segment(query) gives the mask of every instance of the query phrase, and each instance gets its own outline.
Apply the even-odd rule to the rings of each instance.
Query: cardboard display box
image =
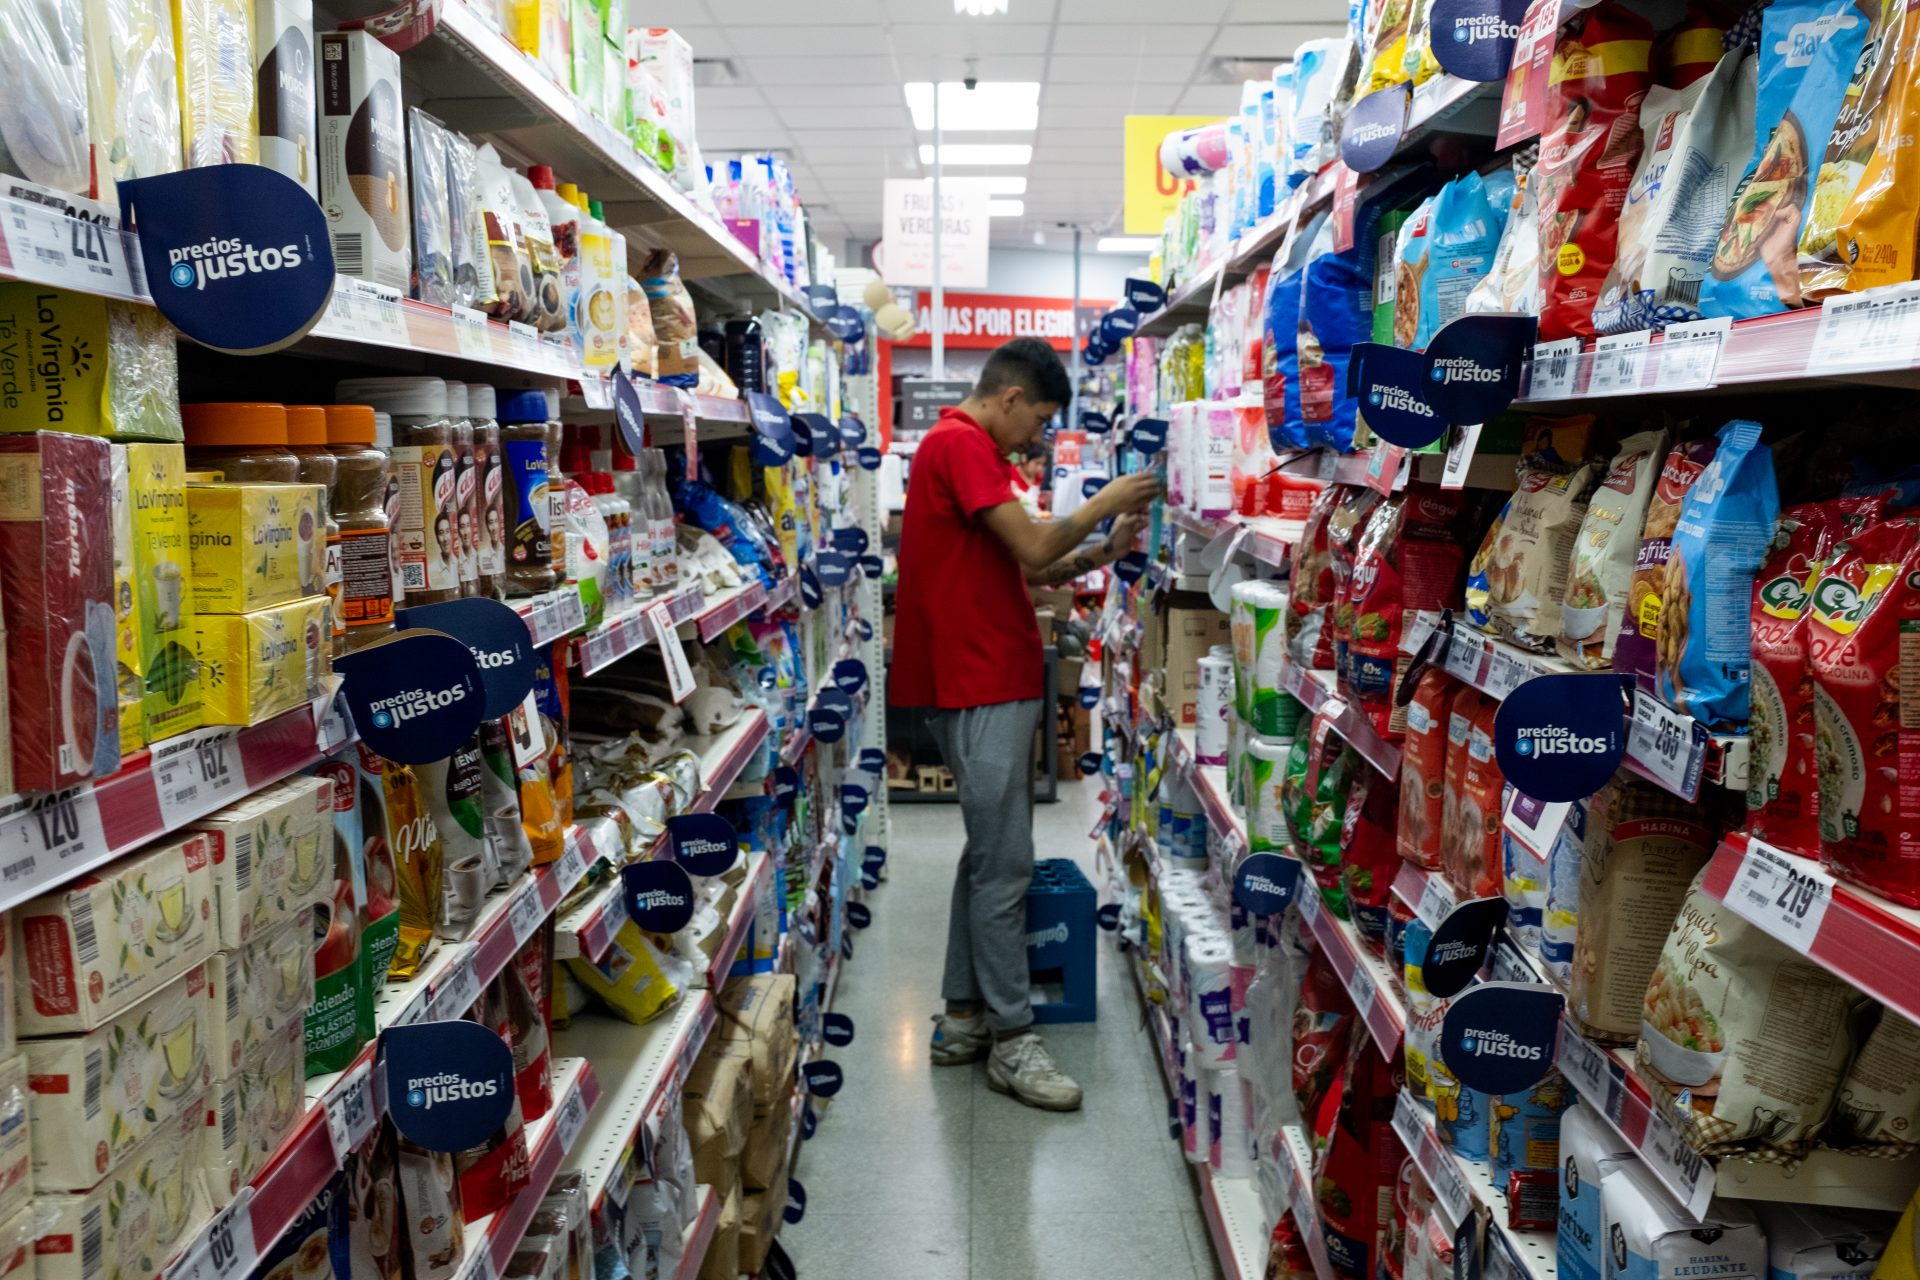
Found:
[[[788,974],[764,974],[730,980],[722,990],[718,1003],[718,1017],[712,1034],[720,1040],[747,1048],[752,1060],[753,1111],[756,1117],[767,1117],[789,1094],[798,1048],[793,1016],[795,978]]]
[[[714,1236],[699,1271],[699,1280],[737,1280],[742,1272],[741,1236],[743,1204],[738,1187],[729,1189],[719,1214]]]
[[[719,1039],[709,1039],[685,1083],[683,1097],[684,1119],[698,1181],[712,1185],[718,1195],[731,1191],[737,1185],[741,1159],[753,1120],[752,1056],[745,1046]]]
[[[787,1148],[794,1122],[793,1087],[788,1083],[768,1114],[754,1122],[742,1156],[740,1176],[742,1186],[751,1192],[785,1187]]]
[[[1198,692],[1198,663],[1214,646],[1230,643],[1229,621],[1226,615],[1213,607],[1206,597],[1197,594],[1175,593],[1167,610],[1164,643],[1164,662],[1157,667],[1166,673],[1165,701],[1167,709],[1179,725],[1194,725]]]

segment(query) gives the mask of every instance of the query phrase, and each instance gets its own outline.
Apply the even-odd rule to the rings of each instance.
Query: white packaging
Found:
[[[36,1193],[32,1207],[38,1231],[35,1264],[36,1280],[143,1280],[158,1274],[193,1225],[204,1220],[207,1210],[198,1167],[201,1156],[200,1132],[204,1124],[205,1098],[197,1094],[171,1119],[142,1141],[113,1172],[83,1193]]]
[[[227,1206],[303,1118],[306,1111],[304,1029],[298,1019],[271,1038],[259,1043],[240,1070],[215,1085],[209,1094],[202,1137],[206,1187],[215,1208]]]
[[[194,829],[208,832],[213,838],[213,873],[220,947],[235,950],[297,914],[302,907],[327,901],[331,886],[332,785],[325,779],[303,776],[265,789],[194,825]]]
[[[1765,1280],[1767,1272],[1767,1242],[1751,1211],[1737,1201],[1713,1200],[1702,1222],[1693,1222],[1678,1210],[1644,1165],[1633,1159],[1603,1173],[1600,1190],[1608,1280],[1696,1280],[1701,1276],[1719,1280]]]
[[[0,1222],[0,1280],[35,1280],[35,1238],[37,1233],[34,1215],[30,1204],[19,1212]]]
[[[30,1037],[82,1032],[97,1028],[213,954],[216,942],[211,837],[190,832],[131,855],[12,910],[9,920],[14,979],[19,991],[19,1030]]]
[[[1226,763],[1228,747],[1228,723],[1232,708],[1233,669],[1231,659],[1210,654],[1198,660],[1199,673],[1196,718],[1195,760],[1201,765],[1222,766]]]
[[[29,1070],[25,1056],[16,1054],[0,1062],[0,1219],[10,1219],[28,1208],[32,1197]],[[0,1240],[0,1276],[6,1275],[4,1242]]]
[[[253,18],[259,163],[292,178],[318,200],[319,194],[315,148],[316,114],[312,0],[253,0]]]
[[[1767,1223],[1769,1280],[1868,1280],[1888,1246],[1890,1220],[1884,1215],[1862,1214],[1804,1206],[1787,1201],[1768,1204]]]
[[[80,7],[57,0],[14,0],[0,9],[0,175],[12,175],[57,191],[84,196],[90,191],[88,89]]]
[[[313,909],[307,905],[287,921],[255,937],[249,945],[218,954],[208,968],[212,1014],[210,1021],[210,1055],[216,1080],[228,1080],[241,1069],[244,1061],[288,1027],[304,1025],[305,1015],[314,998],[315,975]]]
[[[1237,1033],[1232,1015],[1232,950],[1230,938],[1218,932],[1188,933],[1185,940],[1184,953],[1188,984],[1187,999],[1189,1030],[1197,1056],[1210,1067],[1232,1061],[1236,1055]]]
[[[89,1188],[131,1156],[132,1149],[186,1108],[196,1105],[212,1077],[208,1054],[210,1008],[205,965],[196,968],[87,1035],[22,1041],[30,1074],[34,1183],[39,1189],[66,1190]]]
[[[1197,491],[1195,505],[1200,515],[1212,519],[1224,519],[1232,512],[1232,463],[1236,432],[1235,410],[1231,404],[1209,401],[1200,417],[1202,429],[1199,440],[1201,451],[1196,477]]]
[[[1601,1194],[1604,1177],[1635,1156],[1625,1142],[1586,1102],[1580,1101],[1561,1116],[1559,1157],[1561,1168],[1557,1241],[1557,1269],[1568,1280],[1600,1280],[1615,1273],[1606,1261]]]
[[[89,114],[96,199],[117,209],[117,181],[172,172],[182,167],[182,138],[171,6],[166,0],[86,0],[83,6],[88,54]]]
[[[328,221],[337,272],[407,292],[411,282],[411,219],[399,57],[366,31],[327,32],[320,36],[319,109],[319,201]]]
[[[677,152],[691,156],[696,142],[694,106],[694,59],[689,43],[670,28],[650,27],[641,32],[639,46],[641,63],[658,87],[664,107],[662,126],[670,136]]]

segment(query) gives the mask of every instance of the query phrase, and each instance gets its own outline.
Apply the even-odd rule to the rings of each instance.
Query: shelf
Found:
[[[1377,771],[1397,784],[1400,772],[1401,748],[1383,739],[1363,711],[1349,704],[1335,690],[1337,677],[1333,671],[1306,671],[1289,661],[1282,664],[1278,674],[1281,686],[1299,701],[1318,720],[1326,720],[1331,731],[1343,739]]]
[[[465,1226],[466,1252],[456,1276],[459,1280],[484,1280],[505,1275],[545,1194],[565,1161],[579,1143],[588,1118],[602,1094],[591,1063],[579,1058],[554,1058],[553,1105],[540,1119],[526,1126],[530,1174],[529,1183],[498,1212]]]
[[[1709,1160],[1693,1151],[1665,1109],[1670,1105],[1651,1091],[1635,1072],[1628,1049],[1609,1050],[1584,1039],[1570,1021],[1563,1019],[1556,1063],[1576,1089],[1637,1155],[1677,1205],[1696,1222],[1706,1215],[1714,1196],[1900,1212],[1920,1184],[1920,1157],[1892,1160],[1848,1155],[1819,1147],[1804,1161],[1793,1167],[1736,1157]]]
[[[1754,894],[1735,886],[1763,884],[1768,860],[1757,858],[1753,867],[1746,867],[1750,847],[1761,843],[1736,835],[1721,843],[1705,873],[1700,887],[1743,918],[1790,945],[1816,963],[1911,1020],[1920,1021],[1920,911],[1901,907],[1851,885],[1835,882],[1816,861],[1789,854],[1775,854],[1823,887],[1815,902],[1825,902],[1807,913],[1810,936],[1796,937],[1779,926],[1780,913],[1764,910],[1774,895]]]
[[[665,601],[655,599],[622,612],[587,630],[575,643],[576,660],[584,675],[592,675],[653,642],[657,639],[648,615],[665,603],[668,619],[676,625],[696,617],[705,607],[704,592],[697,583],[682,587]]]
[[[585,957],[598,963],[626,919],[617,869],[630,860],[627,851],[622,848],[608,855],[608,864],[616,873],[562,916],[557,925],[555,950],[557,958]],[[700,772],[702,791],[685,812],[694,813],[712,812],[768,736],[768,722],[763,712],[751,708],[738,723],[714,738],[701,757]],[[658,836],[645,857],[664,857],[666,836]]]
[[[1491,1215],[1487,1244],[1491,1247],[1497,1234],[1521,1273],[1533,1280],[1552,1280],[1557,1274],[1557,1240],[1555,1230],[1515,1231],[1508,1226],[1508,1198],[1503,1188],[1496,1187],[1491,1169],[1485,1162],[1462,1159],[1440,1142],[1431,1113],[1403,1089],[1396,1100],[1393,1128],[1435,1194],[1435,1201],[1454,1229],[1483,1205]]]
[[[597,1216],[614,1177],[623,1169],[641,1126],[677,1094],[718,1016],[712,993],[698,989],[684,993],[679,1003],[647,1024],[636,1026],[606,1015],[582,1014],[555,1032],[556,1050],[594,1063],[607,1103],[591,1115],[565,1166],[585,1174],[590,1208]]]
[[[781,762],[790,766],[796,765],[805,754],[812,742],[811,732],[804,719],[790,731],[780,750]]]
[[[706,989],[717,991],[723,987],[755,920],[756,915],[755,900],[758,892],[771,877],[771,862],[767,853],[750,853],[747,877],[739,889],[726,936],[709,965],[705,978]]]
[[[0,802],[0,907],[5,910],[164,836],[299,771],[353,740],[354,735],[338,704],[323,700],[290,710],[253,727],[203,729],[169,739],[126,759],[116,773],[54,794],[12,796]],[[41,818],[58,813],[61,823],[43,825]]]
[[[1343,985],[1383,1057],[1391,1061],[1398,1056],[1407,1020],[1385,959],[1364,945],[1350,923],[1340,920],[1324,907],[1320,893],[1310,884],[1304,884],[1297,898],[1301,917]]]
[[[720,1199],[709,1185],[698,1186],[699,1206],[694,1219],[687,1227],[683,1238],[680,1262],[675,1275],[677,1280],[695,1280],[701,1272],[705,1257],[713,1241],[721,1206]]]
[[[1282,1125],[1276,1141],[1279,1156],[1286,1170],[1290,1209],[1311,1261],[1316,1280],[1337,1280],[1326,1250],[1318,1210],[1311,1148],[1299,1124]]]
[[[701,640],[709,643],[717,639],[732,625],[767,606],[770,599],[768,589],[757,580],[707,601],[703,610],[695,619]]]
[[[1167,757],[1172,766],[1186,777],[1198,798],[1212,831],[1229,844],[1227,859],[1230,866],[1237,861],[1236,852],[1246,852],[1248,843],[1244,819],[1234,811],[1228,799],[1225,767],[1197,764],[1194,755],[1195,730],[1182,728],[1167,737]]]
[[[509,602],[527,623],[534,648],[544,648],[583,629],[585,621],[584,606],[576,586],[564,586],[540,595]]]

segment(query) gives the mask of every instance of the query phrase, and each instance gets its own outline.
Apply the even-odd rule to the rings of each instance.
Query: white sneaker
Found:
[[[1058,1069],[1040,1035],[1030,1032],[1014,1038],[995,1042],[989,1058],[987,1075],[989,1087],[1032,1107],[1056,1111],[1078,1111],[1082,1102],[1082,1091],[1078,1084]]]
[[[943,1013],[934,1015],[935,1030],[930,1045],[930,1058],[935,1065],[964,1065],[987,1057],[992,1042],[991,1033],[984,1017],[958,1018]]]

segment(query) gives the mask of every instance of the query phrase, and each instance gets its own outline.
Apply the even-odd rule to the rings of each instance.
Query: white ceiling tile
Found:
[[[1297,48],[1309,39],[1341,37],[1345,31],[1343,19],[1338,17],[1321,21],[1316,14],[1311,17],[1303,16],[1301,21],[1282,24],[1231,24],[1223,28],[1211,47],[1209,55],[1250,60],[1273,60],[1290,59]]]
[[[877,56],[888,52],[885,34],[880,27],[868,24],[810,25],[800,26],[736,26],[729,29],[729,38],[734,48],[742,54],[814,57]]]
[[[1043,114],[1050,106],[1099,107],[1122,113],[1129,111],[1151,113],[1159,107],[1171,103],[1178,95],[1178,86],[1146,86],[1126,83],[1063,84],[1049,81],[1043,87],[1041,105]]]
[[[1269,23],[1282,16],[1289,22],[1328,21],[1344,24],[1348,13],[1347,0],[1288,0],[1283,14],[1277,12],[1273,0],[1230,0],[1225,17],[1230,23]]]
[[[1059,0],[1058,20],[1063,23],[1084,23],[1106,25],[1121,23],[1163,23],[1173,18],[1164,0]],[[1230,0],[1184,0],[1179,7],[1177,20],[1190,26],[1211,27],[1221,19]]]
[[[793,149],[793,141],[787,133],[769,122],[747,127],[710,127],[703,122],[698,125],[700,147],[710,161],[716,153],[766,150],[778,148]]]
[[[1095,57],[1057,54],[1049,60],[1046,77],[1048,83],[1080,84],[1183,84],[1193,75],[1197,59],[1183,56]]]
[[[894,79],[892,59],[881,56],[834,58],[791,58],[772,53],[742,58],[742,67],[748,79],[763,86],[795,85],[804,86],[886,83]]]
[[[1043,80],[1046,60],[1042,53],[1014,54],[987,49],[976,50],[956,41],[941,50],[897,53],[898,78],[905,80],[961,80],[971,70],[984,80],[1033,81]]]
[[[1001,79],[1011,78],[998,69],[1002,56],[1046,53],[1052,26],[1046,22],[1003,22],[987,23],[976,20],[962,19],[937,22],[894,23],[889,31],[894,49],[901,54],[942,54],[979,55],[984,78]]]
[[[664,26],[679,30],[717,25],[718,19],[713,9],[703,0],[637,0],[628,10],[630,26]]]
[[[872,104],[853,111],[844,105],[817,100],[810,95],[777,92],[772,95],[779,119],[789,127],[797,129],[898,128],[905,137],[912,129],[911,116],[897,94],[890,103]]]
[[[1197,83],[1187,88],[1178,101],[1176,114],[1203,115],[1228,115],[1238,110],[1240,91],[1238,86],[1209,83]]]
[[[851,149],[861,151],[872,151],[892,147],[907,148],[911,143],[911,133],[905,128],[841,129],[796,129],[789,130],[799,146],[809,154],[820,153],[823,159],[829,151]]]
[[[1111,126],[1099,128],[1063,129],[1047,129],[1040,132],[1038,146],[1052,156],[1063,149],[1071,149],[1085,158],[1096,160],[1108,155],[1119,156],[1123,143],[1123,135],[1119,120],[1115,120]]]
[[[1057,55],[1090,56],[1133,55],[1137,54],[1187,56],[1196,55],[1206,48],[1212,37],[1212,27],[1186,24],[1152,23],[1133,24],[1101,22],[1062,24],[1056,28],[1052,52]]]
[[[766,99],[758,89],[750,85],[729,85],[723,86],[700,87],[696,93],[696,119],[704,119],[707,109],[743,109],[752,108],[764,110]]]
[[[1054,129],[1111,129],[1117,136],[1122,128],[1123,112],[1111,107],[1044,107],[1040,114],[1040,131],[1043,138]]]

